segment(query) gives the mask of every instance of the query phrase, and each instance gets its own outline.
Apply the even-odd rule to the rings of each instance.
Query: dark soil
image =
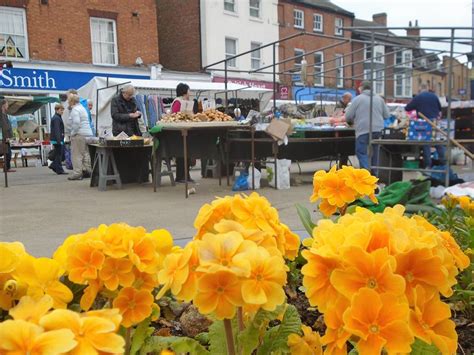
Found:
[[[287,289],[288,303],[296,307],[297,310],[300,315],[303,324],[309,326],[314,330],[319,332],[319,333],[324,335],[325,327],[322,314],[315,308],[310,306],[309,302],[304,293],[298,290],[294,291]]]
[[[470,321],[463,317],[454,318],[454,322],[456,323],[456,330],[458,334],[458,354],[463,354],[470,355],[474,353],[474,322]]]

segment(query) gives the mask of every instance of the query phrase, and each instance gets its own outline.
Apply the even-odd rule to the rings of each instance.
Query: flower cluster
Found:
[[[207,233],[215,233],[220,231],[215,228],[221,226],[220,230],[224,229],[227,222],[232,225],[232,230],[235,229],[243,235],[244,239],[253,241],[258,245],[270,249],[276,247],[285,258],[293,260],[298,253],[300,242],[299,238],[296,234],[292,233],[288,227],[280,221],[277,210],[272,206],[266,198],[256,193],[252,193],[248,196],[242,195],[227,196],[223,198],[217,198],[210,204],[206,204],[202,206],[195,220],[194,225],[197,230],[196,239],[201,239]]]
[[[397,206],[376,214],[362,208],[357,208],[355,213],[343,216],[335,223],[330,220],[321,220],[313,232],[313,238],[304,243],[309,249],[302,251],[307,263],[302,269],[303,282],[310,304],[317,307],[323,313],[327,329],[322,341],[329,354],[346,354],[346,343],[349,338],[358,339],[357,348],[360,353],[381,353],[383,348],[389,353],[409,353],[415,337],[429,344],[434,344],[443,354],[456,353],[457,337],[454,323],[449,319],[451,315],[449,306],[440,300],[440,294],[447,297],[453,293],[452,287],[456,282],[456,275],[469,265],[469,260],[448,232],[442,232],[419,216],[405,217],[403,206]]]
[[[320,200],[319,209],[324,216],[332,216],[338,209],[342,215],[348,204],[361,197],[368,196],[374,203],[378,203],[374,193],[378,179],[370,174],[369,170],[363,169],[356,169],[351,166],[343,166],[339,171],[335,165],[327,172],[323,170],[315,172],[313,179],[313,193],[310,198],[311,203]]]
[[[102,225],[83,234],[79,234],[68,237],[55,253],[54,257],[66,270],[69,280],[74,283],[87,286],[80,301],[81,308],[88,311],[93,305],[98,294],[102,294],[114,307],[119,309],[123,318],[122,325],[128,327],[135,325],[151,315],[153,307],[157,307],[152,292],[158,285],[158,273],[162,266],[165,256],[173,249],[173,241],[171,236],[167,231],[162,229],[147,233],[143,227],[132,227],[125,224],[113,224],[109,226]]]
[[[24,246],[19,242],[0,242],[0,310],[8,310],[14,306],[21,297],[27,295],[37,299],[46,294],[52,297],[54,308],[65,308],[68,302],[72,301],[73,295],[69,288],[60,282],[60,278],[64,273],[64,271],[59,263],[53,259],[45,258],[36,258],[28,254],[25,250]]]
[[[54,301],[49,295],[45,295],[36,300],[29,296],[22,297],[17,305],[9,310],[9,315],[13,318],[0,323],[0,354],[48,354],[53,355],[66,353],[71,354],[116,354],[123,353],[125,342],[123,338],[116,334],[122,318],[116,309],[99,310],[80,314],[66,309],[58,309],[50,311],[53,306]]]
[[[474,217],[474,201],[468,196],[456,196],[449,194],[449,195],[443,198],[442,200],[442,204],[447,208],[453,208],[458,206],[460,208],[466,212],[466,214]]]
[[[300,239],[279,222],[278,215],[265,198],[253,193],[248,198],[238,195],[215,200],[211,205],[205,205],[200,211],[195,223],[198,233],[194,240],[165,258],[163,268],[157,277],[163,286],[158,297],[169,289],[179,300],[192,301],[202,314],[214,314],[217,319],[230,319],[234,317],[238,307],[242,307],[244,311],[255,312],[260,308],[271,311],[285,302],[284,286],[287,278],[287,268],[283,255],[295,257]]]

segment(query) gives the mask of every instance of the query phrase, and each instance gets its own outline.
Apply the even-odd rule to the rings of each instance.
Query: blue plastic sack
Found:
[[[64,155],[65,165],[68,170],[73,170],[73,167],[71,157],[71,151],[68,147],[64,147]]]
[[[248,173],[246,173],[242,172],[237,178],[234,183],[232,189],[234,191],[244,191],[249,189],[248,180]]]

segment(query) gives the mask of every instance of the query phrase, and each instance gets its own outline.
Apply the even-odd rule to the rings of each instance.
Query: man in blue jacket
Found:
[[[408,111],[416,110],[418,114],[420,112],[433,122],[435,122],[441,115],[441,105],[438,97],[432,92],[428,91],[427,86],[423,84],[421,87],[421,92],[416,96],[406,105],[405,110]],[[431,146],[426,144],[423,148],[423,157],[425,168],[428,169],[432,167],[431,150]],[[445,146],[441,145],[436,145],[435,147],[437,151],[441,165],[445,165]]]
[[[64,111],[64,106],[61,104],[55,104],[55,114],[51,120],[51,132],[50,137],[51,143],[54,147],[54,159],[49,168],[59,175],[63,174],[67,174],[64,170],[62,166],[62,160],[64,149],[64,125],[63,121],[61,117]]]

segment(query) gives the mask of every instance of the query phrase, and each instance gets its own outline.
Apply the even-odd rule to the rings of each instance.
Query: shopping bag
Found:
[[[249,174],[244,172],[242,172],[237,178],[234,183],[232,190],[235,191],[244,191],[249,189],[248,178]]]
[[[56,155],[55,150],[57,148],[53,147],[48,153],[48,157],[47,155],[48,160],[49,160],[53,161],[55,157],[55,153]]]
[[[252,177],[254,174],[254,189],[260,189],[261,173],[259,170],[254,167],[253,166],[253,171],[250,172],[247,179],[248,187],[251,188],[252,188]]]
[[[277,167],[277,189],[289,189],[290,187],[290,174],[291,160],[285,159],[277,159],[277,163],[276,161]],[[269,186],[275,187],[275,173],[273,170],[273,174],[270,174],[271,178],[269,182]]]

